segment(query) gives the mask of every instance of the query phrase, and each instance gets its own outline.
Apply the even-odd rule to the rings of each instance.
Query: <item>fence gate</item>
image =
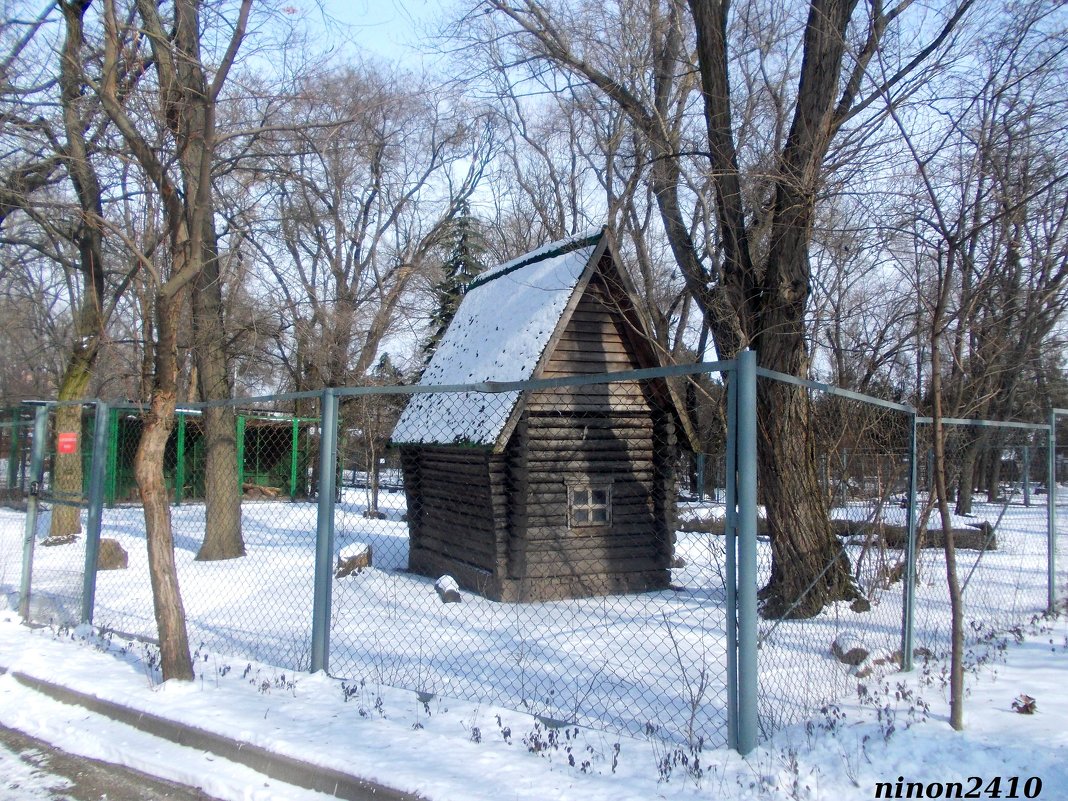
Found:
[[[20,612],[24,619],[38,623],[73,625],[91,620],[95,587],[95,571],[86,568],[95,564],[99,550],[101,511],[104,480],[108,406],[101,402],[83,403],[51,403],[34,405],[32,444],[26,489],[28,494],[20,604]]]

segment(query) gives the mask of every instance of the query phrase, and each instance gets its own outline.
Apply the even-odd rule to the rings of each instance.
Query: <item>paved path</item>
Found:
[[[53,682],[16,671],[10,674],[18,683],[62,703],[78,706],[156,737],[242,765],[270,779],[348,801],[422,801],[420,796],[404,793],[341,771],[313,764],[217,733],[191,726],[74,690]],[[161,796],[153,793],[145,796],[108,795],[105,801],[140,801],[144,799],[205,799],[209,797],[188,788],[183,788],[194,795]],[[0,801],[23,801],[22,796],[3,796],[3,779],[0,777]],[[55,799],[82,801],[83,796],[61,795]],[[102,796],[85,796],[93,801],[103,801]],[[182,788],[164,782],[174,791]],[[0,674],[8,671],[1,665]]]
[[[196,789],[176,784],[117,765],[68,754],[46,743],[9,728],[0,725],[0,746],[12,756],[4,755],[3,762],[17,757],[30,771],[13,770],[10,763],[0,779],[0,801],[12,800],[49,799],[53,801],[212,801],[212,797]]]

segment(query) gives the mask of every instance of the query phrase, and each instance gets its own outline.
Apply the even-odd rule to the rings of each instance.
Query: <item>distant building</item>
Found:
[[[310,433],[319,420],[261,412],[241,412],[236,413],[236,443],[238,459],[238,476],[244,498],[307,498],[310,493],[310,471],[316,446]],[[167,442],[164,454],[164,476],[173,501],[179,504],[185,501],[202,500],[205,495],[205,455],[206,440],[198,411],[179,409],[176,413],[176,424]],[[144,424],[140,411],[113,407],[109,412],[104,500],[106,506],[140,501],[134,470],[134,461]],[[83,448],[83,481],[88,482],[91,447]],[[82,442],[92,442],[92,418],[88,417],[83,423]]]

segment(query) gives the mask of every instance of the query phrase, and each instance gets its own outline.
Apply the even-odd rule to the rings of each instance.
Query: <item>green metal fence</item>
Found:
[[[27,479],[32,442],[33,419],[31,411],[24,407],[14,407],[0,410],[0,503],[18,501],[24,499],[27,489]]]
[[[317,419],[272,412],[238,411],[236,415],[236,436],[238,483],[244,489],[262,488],[261,492],[293,499],[307,497],[311,491],[308,478],[309,467],[314,457],[314,443],[308,433],[317,423]],[[164,457],[164,474],[175,504],[203,499],[205,494],[204,461],[204,433],[199,409],[183,409],[177,410],[174,430],[168,442]],[[107,453],[108,464],[104,503],[111,509],[118,504],[138,501],[133,464],[143,425],[138,408],[119,407],[110,409],[108,420]]]

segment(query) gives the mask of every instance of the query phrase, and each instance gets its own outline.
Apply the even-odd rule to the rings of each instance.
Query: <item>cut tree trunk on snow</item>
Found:
[[[998,550],[997,534],[986,521],[965,527],[953,529],[956,548],[968,550]],[[884,524],[876,527],[875,538],[882,537],[882,544],[889,548],[905,550],[907,543],[908,529],[904,526]],[[872,532],[872,524],[863,521],[831,520],[831,527],[839,538],[857,537],[867,538]],[[725,520],[721,518],[706,520],[681,520],[677,531],[693,533],[725,534]],[[924,534],[918,537],[920,548],[943,549],[944,538],[941,529],[928,528]],[[763,538],[769,538],[769,527],[766,519],[759,519],[757,525],[757,536]]]

